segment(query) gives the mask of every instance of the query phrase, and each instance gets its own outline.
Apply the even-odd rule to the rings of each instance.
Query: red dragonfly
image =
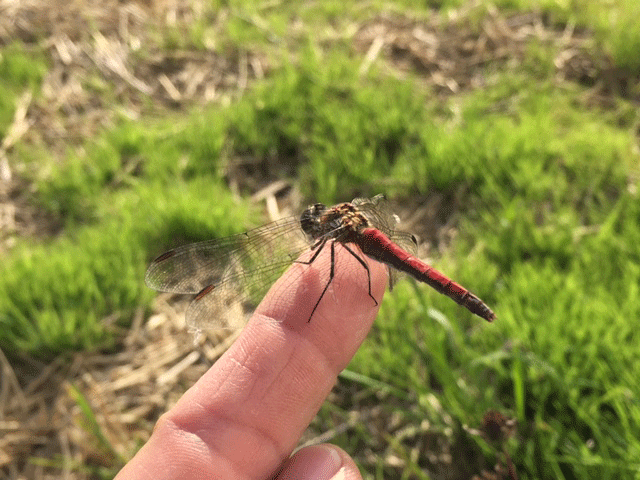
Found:
[[[392,229],[399,219],[387,210],[383,197],[379,195],[370,199],[358,199],[330,207],[317,203],[307,208],[300,217],[291,217],[273,222],[238,235],[183,246],[169,251],[156,258],[147,269],[145,280],[147,285],[156,290],[180,294],[196,294],[186,313],[188,326],[197,329],[212,327],[235,327],[228,322],[233,317],[242,318],[245,302],[256,303],[285,268],[295,262],[307,264],[313,263],[323,249],[329,245],[331,256],[329,278],[309,317],[309,322],[333,280],[335,269],[335,247],[337,242],[357,259],[367,274],[369,282],[369,296],[377,303],[371,292],[369,268],[363,255],[408,274],[417,280],[427,284],[477,315],[491,322],[496,318],[491,309],[474,294],[408,252],[416,249],[417,244],[415,236]],[[313,252],[308,261],[297,261],[298,256],[309,249]],[[225,320],[221,316],[223,311],[227,314]],[[228,311],[236,309],[230,316]]]

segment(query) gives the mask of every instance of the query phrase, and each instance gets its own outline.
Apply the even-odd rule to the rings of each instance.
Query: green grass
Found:
[[[28,52],[19,42],[5,47],[0,51],[0,137],[5,137],[12,122],[15,112],[16,104],[21,95],[27,92],[36,92],[44,76],[47,66],[42,54],[38,52]]]
[[[495,2],[498,7],[517,10],[539,10],[549,15],[552,21],[560,27],[564,27],[568,23],[577,28],[585,27],[594,32],[602,54],[606,53],[612,58],[614,66],[636,74],[640,71],[640,60],[637,54],[640,43],[640,26],[636,20],[640,14],[640,4],[634,0],[502,0]]]
[[[403,281],[387,296],[371,335],[359,351],[343,381],[358,386],[358,397],[324,407],[317,421],[324,426],[346,418],[348,410],[381,404],[405,424],[431,424],[422,441],[438,436],[476,452],[479,464],[491,469],[497,455],[487,443],[466,433],[463,426],[478,427],[484,412],[495,408],[518,419],[518,435],[507,444],[521,478],[638,478],[640,474],[640,404],[637,320],[640,316],[640,203],[638,196],[637,110],[621,98],[608,110],[587,107],[581,99],[583,87],[556,81],[552,68],[554,51],[532,43],[521,71],[491,72],[486,89],[438,100],[412,80],[396,80],[373,67],[364,78],[357,74],[361,59],[339,41],[334,48],[319,48],[310,28],[296,40],[303,44],[294,62],[270,52],[281,61],[270,74],[231,105],[199,108],[189,115],[134,122],[124,119],[63,159],[38,159],[19,145],[13,155],[27,154],[34,203],[63,226],[57,236],[20,240],[0,264],[0,348],[12,356],[24,352],[46,358],[76,349],[112,348],[117,341],[103,319],[114,319],[125,326],[138,306],[148,307],[154,294],[143,285],[144,268],[155,255],[176,244],[235,233],[261,221],[245,202],[236,202],[226,185],[227,165],[250,165],[267,181],[286,177],[296,183],[309,200],[332,202],[383,192],[398,199],[438,192],[462,207],[451,213],[459,234],[434,264],[496,308],[496,324],[484,324],[446,298],[421,285]],[[581,2],[541,2],[560,22],[573,19],[594,29],[601,47],[621,68],[636,69],[633,44],[640,36],[623,14],[610,24],[602,19],[605,3],[598,3],[581,13]],[[377,464],[356,457],[368,478],[398,478],[398,470],[383,461],[388,448],[407,463],[403,478],[426,478],[424,459],[411,456],[419,439],[373,438],[362,424],[335,439],[352,455],[368,449],[381,457]],[[0,101],[0,132],[6,133],[18,95],[26,88],[37,89],[45,69],[43,59],[13,47],[3,50],[0,65],[7,101]],[[288,11],[237,2],[226,25],[225,42],[235,46],[267,45],[265,30],[246,21],[257,15],[277,37],[285,35]],[[359,8],[336,2],[291,10],[326,27],[365,15]],[[202,48],[207,29],[196,23],[188,40],[168,37],[165,47],[192,45]],[[621,13],[633,10],[633,2],[615,3]]]
[[[636,320],[640,315],[638,292],[640,281],[640,204],[637,197],[637,154],[627,124],[624,129],[603,114],[571,106],[572,92],[519,87],[523,93],[508,115],[487,112],[486,106],[512,98],[508,89],[480,92],[466,99],[461,122],[446,136],[437,136],[435,152],[448,149],[434,162],[472,183],[473,196],[479,198],[461,220],[461,236],[450,255],[437,265],[497,308],[498,322],[484,326],[450,301],[425,288],[398,287],[384,305],[376,327],[381,331],[368,339],[350,368],[423,398],[437,390],[444,410],[464,424],[477,425],[486,409],[495,408],[512,413],[520,424],[520,434],[530,438],[511,453],[519,467],[533,478],[616,478],[640,472],[638,458],[640,423],[637,354]],[[441,309],[447,322],[434,322],[429,308]],[[433,175],[427,155],[417,167]],[[427,405],[423,410],[425,418],[434,419]]]

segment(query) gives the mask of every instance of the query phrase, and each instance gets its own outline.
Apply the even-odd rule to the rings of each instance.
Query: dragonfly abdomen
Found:
[[[424,262],[404,250],[393,242],[382,232],[375,228],[365,228],[360,231],[362,240],[358,243],[364,254],[410,275],[417,280],[427,284],[440,293],[445,295],[487,321],[495,320],[495,315],[484,302],[468,290]]]

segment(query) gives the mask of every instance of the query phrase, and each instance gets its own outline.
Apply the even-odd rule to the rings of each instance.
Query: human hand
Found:
[[[379,301],[377,306],[368,295],[368,277],[361,264],[336,243],[335,277],[310,321],[308,317],[328,280],[330,265],[329,248],[325,248],[311,265],[294,264],[269,291],[238,339],[195,385],[187,391],[175,406],[160,418],[150,439],[118,475],[116,479],[170,479],[187,480],[203,478],[218,479],[362,479],[352,459],[343,450],[331,445],[318,445],[304,448],[289,457],[304,430],[314,417],[333,386],[340,371],[344,369],[366,336],[377,313],[386,285],[386,268],[377,262],[369,261],[372,294]]]

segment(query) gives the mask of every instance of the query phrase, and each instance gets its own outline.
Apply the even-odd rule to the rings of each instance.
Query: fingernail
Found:
[[[316,450],[312,456],[313,460],[308,463],[302,478],[321,480],[338,480],[345,476],[340,474],[342,463],[342,459],[337,450],[327,445],[319,445],[311,448]]]
[[[330,480],[345,480],[346,478],[346,469],[343,467],[342,466],[334,476],[332,476]]]

